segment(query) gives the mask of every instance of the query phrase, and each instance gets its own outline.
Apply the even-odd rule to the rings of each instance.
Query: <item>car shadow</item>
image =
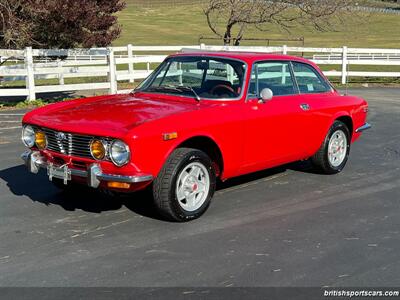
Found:
[[[310,160],[306,160],[302,161],[299,161],[291,163],[285,166],[289,169],[293,171],[304,172],[302,173],[320,174],[320,171],[315,168],[312,164]]]
[[[57,205],[68,211],[82,210],[91,213],[100,213],[110,211],[119,210],[124,206],[137,214],[154,219],[161,219],[154,208],[152,198],[151,192],[147,190],[125,195],[107,195],[93,189],[84,186],[75,188],[70,191],[63,191],[58,189],[50,182],[44,170],[41,170],[38,175],[29,173],[24,165],[20,165],[5,169],[0,171],[0,178],[5,181],[9,189],[14,195],[21,196],[25,196],[34,202],[41,203],[45,205]]]
[[[82,186],[77,188],[72,191],[62,191],[58,189],[50,183],[46,174],[43,170],[37,175],[29,173],[24,165],[20,165],[0,170],[0,178],[5,181],[9,189],[14,195],[21,196],[25,196],[34,202],[42,203],[47,206],[52,205],[57,205],[68,211],[82,210],[86,212],[98,214],[104,212],[118,210],[125,206],[125,207],[133,212],[142,216],[154,219],[163,220],[156,210],[153,203],[152,193],[150,188],[137,192],[129,194],[107,195],[100,192],[94,189]],[[288,169],[301,172],[314,173],[312,166],[307,162],[298,162],[295,163],[233,178],[224,182],[217,182],[217,189],[219,191],[261,179],[273,176],[280,173],[286,172]]]

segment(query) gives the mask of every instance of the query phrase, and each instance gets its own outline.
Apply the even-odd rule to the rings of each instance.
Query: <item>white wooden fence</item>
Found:
[[[56,50],[26,48],[25,50],[0,50],[0,62],[9,59],[15,63],[4,64],[0,68],[0,80],[7,81],[18,81],[25,80],[25,88],[0,88],[0,96],[25,96],[30,100],[36,99],[36,93],[59,92],[106,89],[112,94],[125,91],[118,90],[118,82],[140,80],[148,76],[151,72],[155,64],[162,62],[168,54],[180,51],[250,51],[268,53],[278,53],[298,55],[302,55],[309,58],[319,65],[330,65],[337,66],[339,70],[324,71],[325,75],[332,77],[340,77],[344,85],[349,77],[388,77],[395,78],[400,77],[400,72],[351,71],[349,67],[353,65],[374,66],[400,66],[400,49],[338,48],[289,47],[285,45],[277,47],[243,46],[210,46],[202,44],[201,45],[179,46],[134,46],[86,49]],[[89,77],[98,82],[86,83],[65,84],[65,78],[81,78],[81,82],[87,82]],[[59,84],[47,85],[36,85],[38,79],[54,79],[55,77]],[[124,64],[126,69],[121,69]]]

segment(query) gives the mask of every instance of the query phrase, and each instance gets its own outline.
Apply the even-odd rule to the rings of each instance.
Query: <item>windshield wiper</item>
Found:
[[[193,95],[194,95],[196,100],[200,102],[201,100],[200,96],[198,94],[193,88],[194,87],[188,86],[174,86],[175,88],[183,90],[187,90],[191,91]]]

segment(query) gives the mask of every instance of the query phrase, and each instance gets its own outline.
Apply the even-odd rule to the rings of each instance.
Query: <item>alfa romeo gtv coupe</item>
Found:
[[[191,52],[171,55],[146,79],[131,94],[101,96],[51,104],[27,113],[23,119],[22,139],[28,150],[21,155],[31,173],[38,173],[41,168],[47,170],[48,177],[57,187],[65,189],[77,184],[83,184],[93,188],[115,192],[133,192],[147,187],[152,188],[155,205],[161,214],[170,220],[187,221],[201,216],[209,206],[215,190],[217,179],[224,180],[237,176],[296,161],[309,159],[322,173],[333,174],[341,172],[348,159],[351,144],[359,138],[362,132],[371,127],[366,121],[369,104],[360,97],[341,95],[332,86],[316,65],[305,59],[291,56],[254,53],[216,52]]]

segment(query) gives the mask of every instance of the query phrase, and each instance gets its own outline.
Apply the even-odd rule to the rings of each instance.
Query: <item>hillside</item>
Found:
[[[170,1],[160,0],[145,1],[141,0],[127,0],[127,8],[120,13],[119,20],[123,27],[123,31],[121,36],[113,45],[125,45],[129,43],[140,45],[166,45],[197,44],[199,35],[212,36],[207,26],[198,0],[175,0]],[[319,32],[303,27],[296,28],[289,34],[272,27],[270,31],[266,32],[249,31],[246,37],[269,38],[295,38],[304,36],[306,46],[332,47],[346,45],[350,47],[369,47],[400,48],[400,15],[392,14],[372,14],[362,19],[351,20],[344,26],[338,25],[334,32]],[[215,41],[205,41],[209,44],[219,43]]]

